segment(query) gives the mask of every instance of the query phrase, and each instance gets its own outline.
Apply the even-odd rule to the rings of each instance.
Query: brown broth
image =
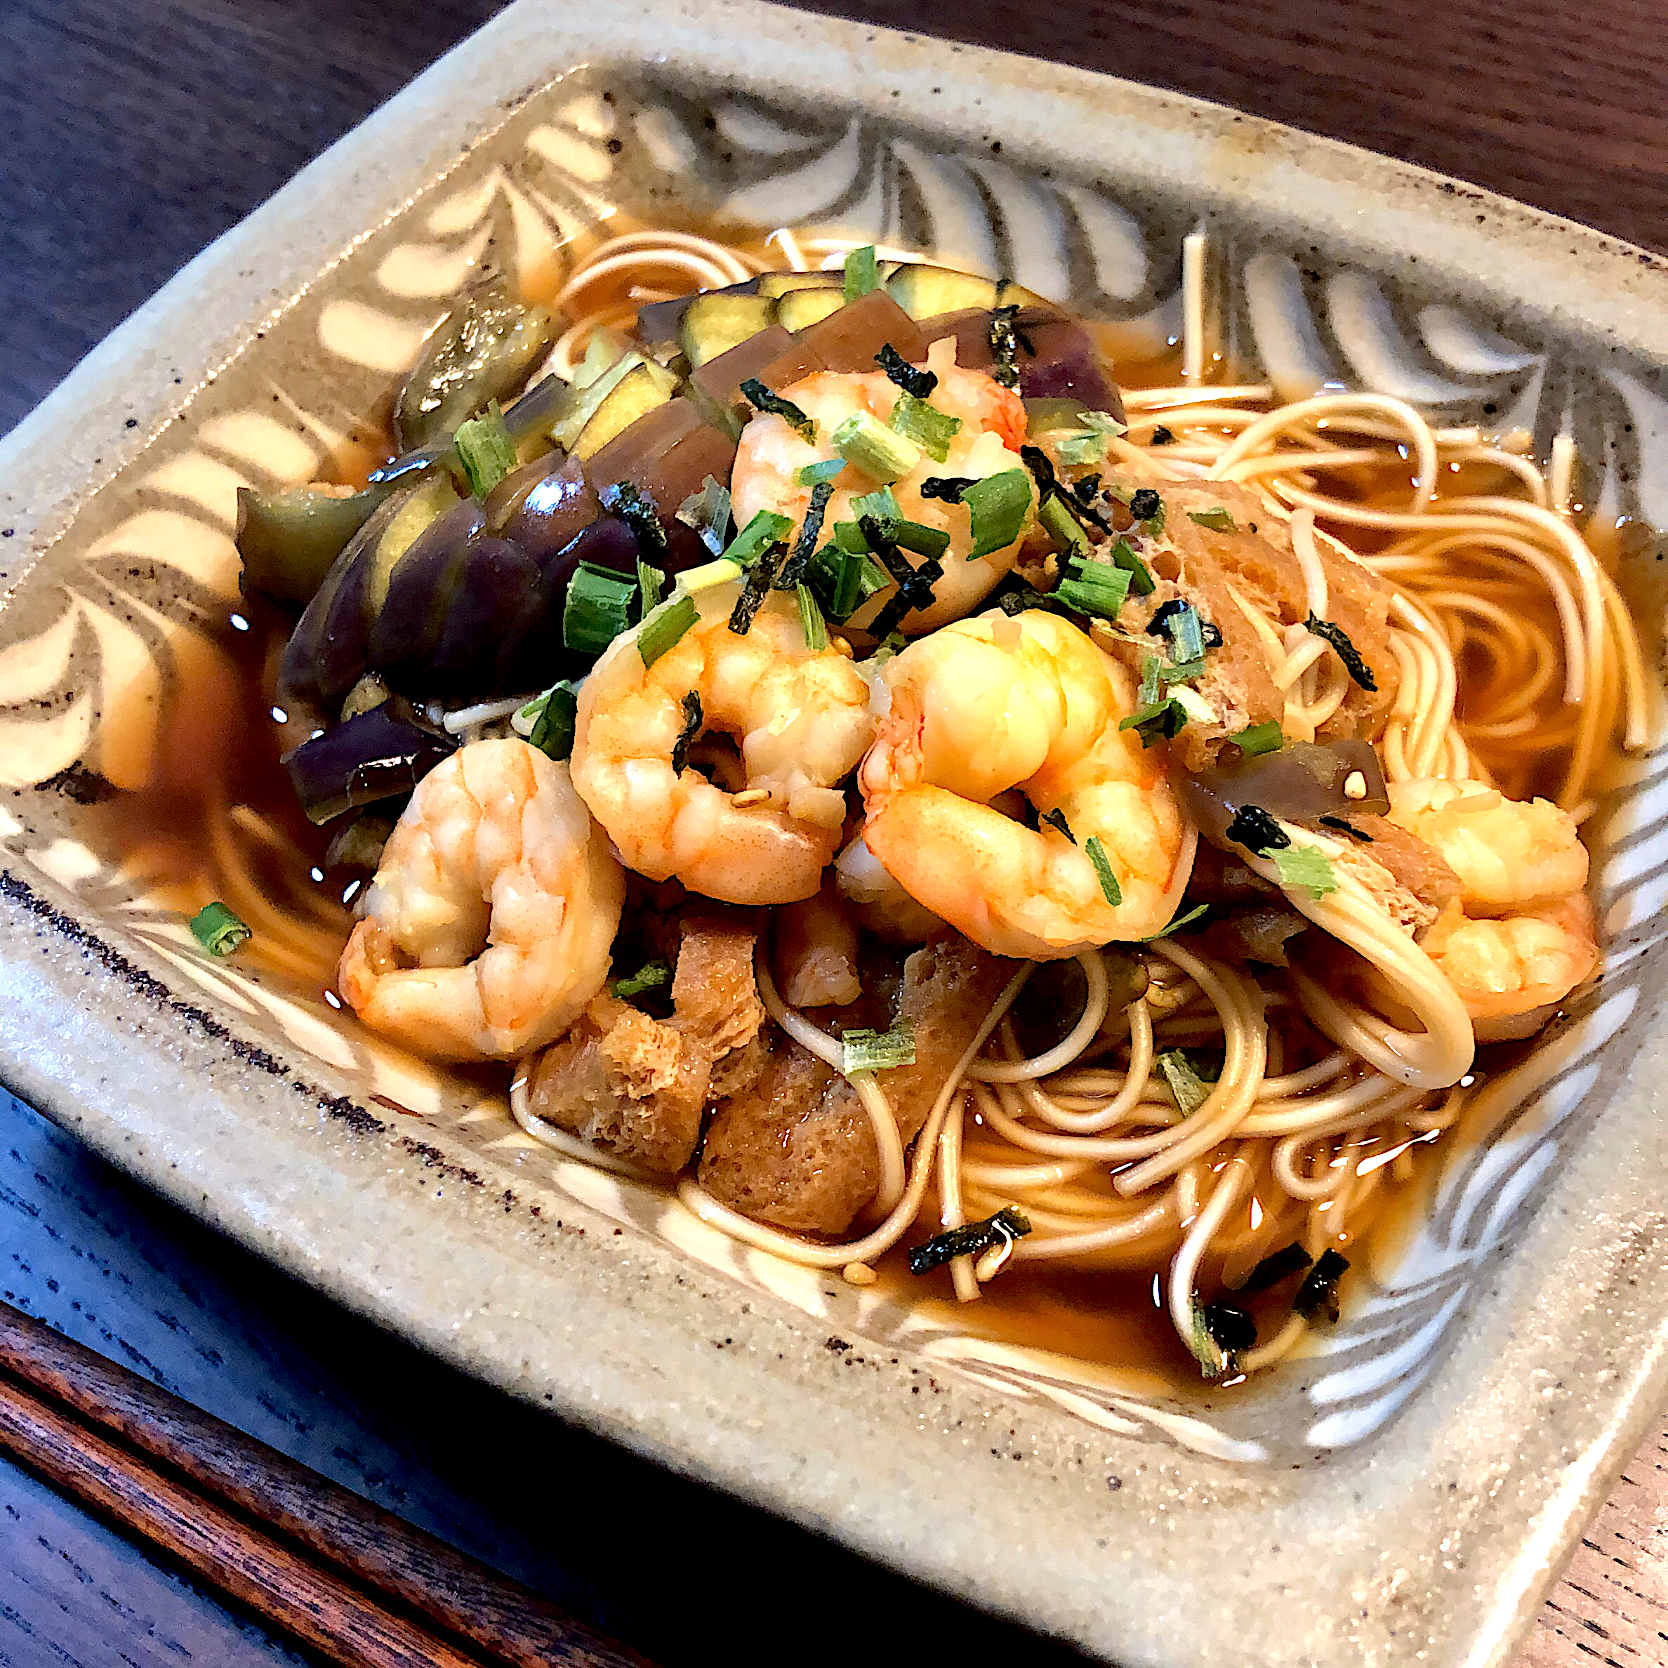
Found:
[[[332,922],[336,943],[345,940],[351,918],[346,906],[361,876],[325,867],[329,831],[313,827],[301,813],[279,760],[305,736],[273,703],[277,660],[295,614],[256,600],[237,604],[212,634],[210,651],[185,658],[180,695],[164,726],[159,762],[150,786],[85,807],[86,832],[93,844],[161,901],[190,912],[225,891],[228,878],[217,862],[214,836],[232,806],[248,807],[282,836],[283,851],[247,838],[238,844],[267,900],[284,914]],[[1119,1370],[1123,1383],[1174,1394],[1201,1391],[1197,1367],[1169,1324],[1155,1272],[1020,1265],[1008,1270],[972,1305],[955,1304],[946,1273],[912,1279],[900,1246],[877,1266],[885,1289],[978,1336]],[[1413,1180],[1381,1185],[1361,1242],[1339,1239],[1353,1260],[1385,1266],[1418,1222],[1447,1142],[1416,1145]],[[1340,478],[1339,492],[1368,503],[1404,503],[1412,485],[1408,469],[1400,464]],[[334,461],[333,478],[355,484],[390,450],[387,434],[367,422]],[[1178,378],[1178,356],[1119,367],[1126,387],[1166,386]],[[1290,1283],[1251,1303],[1265,1337],[1282,1323],[1292,1295]],[[320,953],[300,978],[292,967],[280,974],[316,994],[334,984],[334,954]],[[548,300],[557,286],[554,267],[528,282],[529,299]],[[597,308],[625,303],[624,292],[592,296]],[[908,1243],[929,1237],[930,1208]],[[241,954],[262,961],[259,932]],[[1496,1051],[1486,1065],[1504,1064]]]

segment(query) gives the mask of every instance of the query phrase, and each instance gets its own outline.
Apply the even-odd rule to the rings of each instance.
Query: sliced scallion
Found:
[[[1043,500],[1038,513],[1038,519],[1061,553],[1087,559],[1091,548],[1087,535],[1060,495],[1052,492]],[[1127,591],[1127,574],[1124,585]]]
[[[1140,737],[1145,748],[1149,748],[1161,740],[1173,739],[1185,725],[1187,718],[1186,708],[1173,696],[1162,701],[1145,705],[1120,722],[1120,730],[1134,730]]]
[[[962,427],[961,420],[935,408],[925,400],[905,392],[898,399],[889,418],[890,426],[894,431],[917,444],[921,450],[938,462],[946,461],[950,442]]]
[[[1121,890],[1110,861],[1098,836],[1090,835],[1084,843],[1083,849],[1095,871],[1102,893],[1111,907],[1118,908],[1122,902]]]
[[[193,917],[189,924],[192,935],[209,954],[218,957],[229,955],[252,936],[251,930],[225,903],[215,900],[207,905]]]
[[[572,684],[564,682],[554,686],[541,697],[538,711],[528,738],[531,744],[557,761],[570,757],[576,730],[577,694]]]
[[[1101,562],[1081,561],[1076,564],[1054,592],[1060,601],[1079,613],[1108,620],[1115,619],[1127,596],[1131,578],[1128,571]]]
[[[1232,516],[1224,507],[1215,507],[1199,512],[1188,512],[1189,519],[1199,525],[1211,530],[1227,532],[1237,530],[1237,525]]]
[[[1338,890],[1340,883],[1335,868],[1326,854],[1313,845],[1292,843],[1269,854],[1279,873],[1282,887],[1307,893],[1311,899],[1316,900]]]
[[[851,251],[847,256],[844,265],[844,297],[848,304],[876,290],[880,284],[876,251],[872,244]]]
[[[699,610],[691,595],[677,595],[644,620],[638,633],[637,646],[642,663],[647,668],[673,647],[699,619]]]
[[[913,1024],[902,1018],[884,1033],[870,1029],[847,1030],[841,1038],[841,1072],[848,1077],[855,1072],[893,1069],[915,1063],[916,1045]]]
[[[721,559],[746,567],[753,563],[766,550],[785,536],[793,526],[790,518],[775,511],[759,510],[723,551]]]
[[[473,496],[482,501],[517,465],[517,454],[497,401],[489,402],[485,413],[460,423],[454,435],[454,449]]]
[[[640,618],[646,617],[662,600],[665,576],[662,571],[650,565],[639,556],[636,563],[640,598]]]
[[[1128,571],[1131,576],[1131,589],[1137,595],[1149,595],[1155,590],[1155,582],[1149,569],[1125,539],[1118,539],[1112,547],[1111,558],[1114,564]]]
[[[795,473],[796,484],[813,486],[819,483],[832,481],[845,469],[846,463],[843,457],[818,461],[803,466]]]
[[[609,982],[609,994],[617,998],[627,999],[653,989],[670,984],[672,979],[672,970],[665,960],[657,958],[647,963],[636,972],[626,977]]]
[[[961,500],[969,510],[972,542],[967,560],[979,559],[1011,545],[1019,538],[1032,503],[1032,485],[1025,469],[1014,468],[974,481],[963,489]]]
[[[563,615],[563,643],[569,650],[586,655],[600,655],[614,639],[630,628],[637,589],[636,582],[612,570],[582,561],[573,574],[565,599]]]
[[[1271,720],[1249,726],[1227,739],[1246,757],[1254,757],[1279,750],[1283,744],[1283,732],[1278,721]]]
[[[829,647],[829,639],[825,621],[816,599],[807,583],[796,584],[795,590],[802,626],[807,647],[812,653],[821,653]]]
[[[1156,1061],[1170,1088],[1178,1108],[1184,1116],[1191,1116],[1209,1097],[1210,1089],[1184,1053],[1177,1048],[1159,1053]]]
[[[906,475],[920,463],[922,452],[915,442],[882,424],[869,412],[856,412],[844,419],[833,431],[831,442],[841,456],[875,480],[888,483]]]

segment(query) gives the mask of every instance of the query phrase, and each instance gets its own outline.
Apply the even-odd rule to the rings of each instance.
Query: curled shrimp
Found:
[[[992,953],[1028,959],[1055,959],[1115,940],[1147,937],[1167,926],[1191,870],[1195,837],[1168,782],[1164,750],[1145,750],[1135,734],[1118,726],[1135,709],[1127,676],[1083,632],[1055,615],[1032,611],[1012,618],[996,612],[953,624],[913,644],[885,665],[883,677],[891,702],[859,774],[867,812],[862,839],[875,858],[914,899]],[[990,802],[1017,788],[1039,815],[1039,827],[1026,827]]]
[[[1566,997],[1594,973],[1599,959],[1592,904],[1584,893],[1580,892],[1531,913],[1473,920],[1452,912],[1432,928],[1423,946],[1471,1015],[1476,1036],[1483,1041],[1523,1038],[1534,1034],[1551,1017]]]
[[[1593,974],[1599,960],[1593,910],[1584,890],[1590,859],[1569,814],[1546,800],[1512,801],[1482,782],[1420,779],[1390,784],[1390,819],[1432,847],[1460,879],[1460,897],[1430,929],[1422,944],[1464,1005],[1480,1041],[1526,1037],[1537,1031],[1571,992]]]
[[[849,658],[834,648],[810,650],[796,603],[780,592],[767,595],[744,635],[728,625],[740,588],[731,581],[696,594],[697,620],[671,648],[645,668],[633,632],[615,640],[586,679],[579,698],[571,763],[574,785],[629,867],[657,881],[675,877],[692,890],[727,902],[755,905],[785,903],[813,896],[841,838],[846,809],[841,784],[859,761],[872,732],[868,686]],[[745,780],[739,792],[720,787],[678,755],[679,741],[717,732],[736,739]]]
[[[1466,914],[1474,918],[1532,911],[1582,891],[1588,878],[1589,856],[1568,813],[1548,800],[1512,801],[1485,784],[1467,780],[1417,779],[1390,784],[1390,819],[1434,848],[1461,880]]]
[[[890,486],[904,517],[950,535],[931,606],[905,614],[900,629],[913,637],[970,612],[1014,566],[1030,516],[1013,542],[971,562],[970,511],[962,504],[921,496],[922,483],[935,476],[979,479],[1024,467],[1018,455],[1026,435],[1026,414],[1020,397],[984,373],[956,367],[952,338],[929,351],[928,365],[939,378],[929,403],[960,423],[941,462],[930,455]],[[764,412],[751,419],[741,435],[730,487],[738,527],[762,509],[789,515],[797,531],[809,506],[813,488],[799,477],[804,466],[838,459],[830,438],[843,419],[862,411],[887,424],[904,391],[883,373],[816,373],[779,391],[782,397],[799,407],[815,425],[815,441],[805,439],[779,415]],[[878,484],[852,463],[835,476],[824,527],[852,518],[851,498],[874,491]],[[861,628],[878,613],[896,588],[890,586],[870,598],[850,623]]]
[[[364,908],[339,962],[338,981],[342,996],[365,1023],[427,1056],[461,1060],[515,1057],[549,1043],[568,1027],[603,986],[624,898],[624,873],[570,782],[567,768],[522,740],[482,740],[459,749],[421,780],[385,847]]]

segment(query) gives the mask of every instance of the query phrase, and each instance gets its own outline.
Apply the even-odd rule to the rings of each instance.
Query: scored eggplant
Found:
[[[358,491],[313,483],[270,495],[246,486],[238,489],[238,516],[235,542],[242,562],[241,587],[245,594],[258,592],[278,600],[306,604],[320,587],[336,558],[389,494],[390,486],[376,483]]]
[[[420,722],[409,704],[395,697],[353,717],[331,726],[287,754],[283,761],[304,811],[313,823],[326,823],[348,811],[410,792],[425,773],[456,749],[456,740]]]
[[[463,420],[520,386],[550,345],[552,322],[546,309],[526,306],[514,297],[505,278],[495,275],[470,288],[431,332],[395,400],[394,431],[402,453],[445,441]]]

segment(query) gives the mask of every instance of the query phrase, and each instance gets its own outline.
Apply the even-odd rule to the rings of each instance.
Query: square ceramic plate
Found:
[[[1450,1166],[1428,1222],[1321,1348],[1235,1397],[1182,1405],[1067,1362],[981,1344],[946,1322],[734,1247],[658,1197],[528,1145],[499,1105],[413,1070],[271,977],[197,956],[179,916],[100,859],[84,838],[89,795],[148,782],[180,687],[199,677],[236,594],[231,522],[238,483],[305,479],[354,417],[372,410],[457,285],[485,258],[532,284],[560,277],[565,241],[622,213],[684,224],[821,226],[931,250],[1124,322],[1133,351],[1174,334],[1181,235],[1209,228],[1225,347],[1289,393],[1336,381],[1402,394],[1455,421],[1576,432],[1595,514],[1668,524],[1668,280],[1657,260],[1577,227],[1394,163],[1190,101],[1043,64],[745,4],[636,0],[586,7],[521,0],[201,256],[88,360],[0,449],[0,1056],[6,1082],[134,1175],[352,1306],[521,1395],[955,1591],[1126,1664],[1499,1664],[1668,1382],[1668,1148],[1655,1105],[1668,1039],[1652,1019],[1666,977],[1654,917],[1668,896],[1668,772],[1653,754],[1604,810],[1604,979],[1546,1051],[1543,1088],[1518,1116]],[[1661,610],[1648,551],[1624,576],[1653,621]]]

